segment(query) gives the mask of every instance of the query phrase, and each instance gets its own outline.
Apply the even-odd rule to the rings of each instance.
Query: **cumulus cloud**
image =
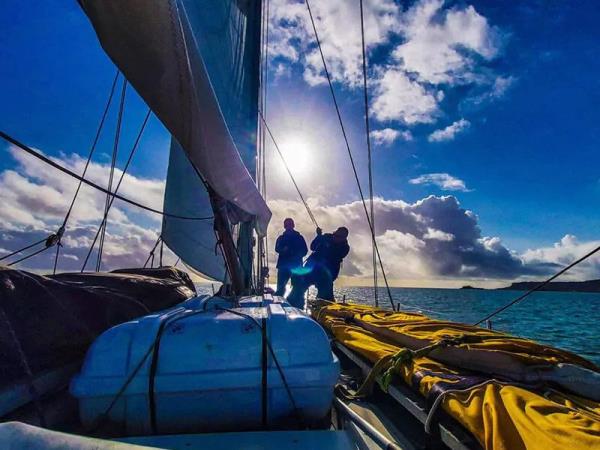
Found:
[[[600,242],[581,242],[569,234],[552,247],[529,250],[521,256],[508,249],[499,238],[482,235],[476,215],[462,207],[454,196],[430,196],[413,203],[375,198],[376,234],[389,278],[398,281],[405,279],[511,279],[519,277],[539,277],[551,273],[600,244]],[[48,236],[60,225],[76,186],[75,182],[43,167],[37,161],[12,151],[19,165],[14,169],[0,172],[0,200],[4,206],[0,210],[0,254],[5,254]],[[157,236],[159,222],[121,204],[109,218],[102,269],[143,265]],[[321,199],[308,199],[320,225],[328,232],[343,224],[350,229],[351,253],[344,263],[343,275],[366,279],[371,272],[371,241],[362,206],[358,201],[334,205],[324,205]],[[84,187],[63,240],[64,245],[59,270],[79,270],[94,236],[101,217],[99,212],[104,204],[104,195]],[[297,201],[271,200],[270,205],[274,214],[269,233],[270,243],[274,242],[285,216],[295,217],[298,229],[309,239],[315,235],[310,220],[303,220],[303,206]],[[123,184],[123,193],[161,209],[163,186],[159,181],[130,176]],[[598,277],[600,270],[600,258],[596,257],[575,270],[570,276],[576,279]],[[47,270],[52,266],[54,254],[50,251],[29,260],[21,267],[32,270]],[[92,163],[89,176],[103,184],[108,176],[108,165]],[[76,154],[61,157],[59,162],[80,173],[83,162]],[[167,251],[164,262],[173,263],[176,257]],[[271,247],[270,262],[276,261]]]
[[[489,25],[487,19],[478,13],[472,5],[461,8],[454,7],[444,10],[444,0],[423,0],[415,4],[403,17],[403,31],[406,41],[394,49],[393,56],[407,72],[415,73],[420,81],[435,84],[445,83],[450,85],[481,81],[476,70],[476,56],[490,61],[498,54],[500,41],[497,31]]]
[[[324,54],[333,80],[352,86],[358,86],[362,79],[361,57],[362,53],[361,35],[355,27],[341,24],[359,24],[360,16],[358,3],[345,0],[311,1],[311,7]],[[314,33],[304,1],[290,0],[272,0],[270,6],[270,26],[271,32],[269,54],[276,61],[280,58],[293,62],[299,62],[304,66],[304,80],[311,85],[317,85],[326,82],[320,55],[315,45]],[[365,41],[369,49],[387,43],[392,32],[398,29],[400,22],[400,7],[392,0],[369,0],[364,3],[365,23]]]
[[[454,196],[430,196],[417,202],[409,203],[398,200],[375,199],[376,233],[388,277],[395,280],[412,279],[473,278],[488,279],[510,279],[521,276],[536,276],[546,274],[555,268],[556,264],[542,261],[527,263],[518,255],[506,248],[497,237],[487,237],[482,235],[476,215],[461,206]],[[345,260],[342,274],[347,276],[368,277],[372,270],[371,261],[370,233],[366,224],[361,203],[357,201],[333,206],[314,205],[312,209],[319,223],[325,231],[333,230],[342,224],[350,229],[351,254]],[[269,236],[272,243],[281,229],[281,223],[286,216],[295,217],[297,228],[310,240],[315,234],[309,220],[303,220],[301,205],[297,201],[275,200],[270,202],[274,214]],[[275,262],[275,256],[272,252],[269,259]]]
[[[428,140],[431,142],[439,142],[452,140],[459,134],[463,132],[470,127],[470,121],[463,119],[461,119],[444,128],[436,130],[429,135]]]
[[[529,249],[523,255],[523,260],[530,264],[537,264],[544,263],[553,264],[560,267],[567,265],[591,251],[600,245],[600,240],[581,242],[575,235],[567,234],[558,242],[549,247],[544,247],[536,249]],[[596,254],[572,269],[560,278],[563,280],[571,280],[594,279],[600,278],[600,255]]]
[[[464,181],[447,173],[432,173],[428,174],[425,174],[409,180],[409,184],[417,184],[434,185],[443,190],[469,192]]]
[[[390,128],[380,129],[371,131],[370,135],[373,140],[374,144],[378,146],[389,146],[394,142],[399,139],[406,141],[413,141],[413,136],[411,132],[407,130],[402,131]]]
[[[439,113],[438,103],[435,92],[423,85],[410,79],[404,71],[392,69],[380,71],[380,74],[376,80],[372,105],[372,111],[375,118],[380,121],[389,121],[393,120],[402,122],[408,125],[433,122]]]
[[[377,61],[370,64],[369,80],[372,87],[373,118],[381,122],[395,121],[411,126],[423,123],[433,123],[440,117],[445,91],[455,87],[469,85],[478,86],[478,95],[499,96],[512,83],[512,77],[497,75],[488,63],[500,56],[504,35],[471,5],[454,5],[443,0],[418,0],[405,10],[395,0],[370,0],[365,2],[365,24],[367,51],[378,51]],[[332,80],[352,89],[360,86],[362,61],[358,3],[345,0],[330,0],[310,3]],[[320,56],[304,2],[299,0],[275,0],[271,3],[270,52],[272,67],[276,74],[287,73],[281,70],[281,62],[295,64],[301,67],[303,78],[312,87],[326,82]]]
[[[0,246],[6,253],[26,246],[55,232],[61,224],[68,209],[78,182],[10,146],[9,151],[17,164],[15,170],[5,170],[0,173]],[[103,260],[107,269],[143,265],[150,249],[156,240],[160,217],[149,213],[141,213],[139,209],[116,200],[109,215]],[[80,268],[102,218],[106,198],[104,194],[84,185],[81,190],[69,220],[67,229],[62,242],[64,246],[59,267],[64,270],[76,270]],[[125,196],[158,209],[162,209],[164,182],[126,174],[119,192]],[[107,164],[91,163],[85,177],[101,185],[107,184],[110,168]],[[86,161],[74,153],[53,159],[76,173],[82,173]],[[52,251],[41,254],[23,264],[25,268],[38,269],[52,267]],[[123,172],[117,169],[114,176],[118,180]],[[140,221],[149,225],[141,226]]]

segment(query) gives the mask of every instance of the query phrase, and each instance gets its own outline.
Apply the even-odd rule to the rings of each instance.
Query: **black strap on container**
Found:
[[[267,429],[268,425],[268,358],[267,335],[267,324],[266,319],[264,316],[261,320],[262,351],[261,352],[261,367],[262,371],[261,382],[262,387],[261,390],[262,419],[262,425],[263,429]]]

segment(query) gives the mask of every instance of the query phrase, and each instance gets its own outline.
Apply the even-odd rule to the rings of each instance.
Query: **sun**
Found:
[[[284,158],[293,175],[305,173],[308,168],[310,151],[308,143],[300,138],[293,137],[283,143],[280,147]]]

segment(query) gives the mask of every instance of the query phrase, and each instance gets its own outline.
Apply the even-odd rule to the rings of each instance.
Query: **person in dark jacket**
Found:
[[[294,229],[295,224],[292,218],[286,218],[284,221],[284,232],[277,238],[275,250],[278,254],[277,269],[277,289],[275,295],[284,296],[286,285],[291,276],[292,271],[302,267],[303,257],[307,254],[308,250],[304,237]]]
[[[317,297],[327,300],[333,300],[333,283],[338,277],[343,258],[349,253],[350,248],[347,239],[349,233],[347,227],[340,227],[333,233],[323,233],[319,227],[316,231],[317,235],[310,245],[312,252],[307,259],[301,272],[294,272],[292,278],[292,290],[287,300],[291,305],[301,309],[304,307],[304,296],[307,289],[313,284],[317,289]]]

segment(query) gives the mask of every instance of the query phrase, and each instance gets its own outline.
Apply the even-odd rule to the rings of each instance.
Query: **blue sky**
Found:
[[[374,146],[375,194],[389,202],[402,201],[411,206],[430,196],[454,196],[461,208],[474,212],[482,237],[500,237],[503,247],[524,261],[560,264],[599,239],[600,219],[600,124],[600,61],[598,57],[600,6],[596,1],[563,2],[537,1],[520,2],[423,0],[407,2],[375,0],[367,2],[371,21],[367,38],[369,44],[372,130],[388,130],[396,139]],[[0,128],[22,141],[60,159],[87,153],[116,69],[103,52],[88,21],[74,1],[6,1],[0,19],[0,93]],[[303,18],[303,4],[294,1],[273,0],[272,41],[268,115],[273,131],[283,145],[301,146],[310,164],[297,172],[299,183],[323,215],[358,199],[328,89],[322,82],[319,61],[312,58],[315,47]],[[355,45],[360,34],[355,1],[313,1],[326,56],[330,62],[345,121],[362,179],[366,183],[366,157],[362,92],[357,82]],[[139,180],[161,181],[166,174],[169,135],[153,117],[130,173]],[[297,198],[271,151],[269,181],[273,213],[278,221]],[[128,97],[123,142],[131,143],[146,107],[132,91]],[[1,143],[0,171],[28,172],[22,162],[11,156],[6,145]],[[478,278],[480,272],[423,271],[408,276],[412,280],[424,277]],[[111,136],[104,135],[96,161],[101,165],[109,161]],[[132,223],[148,228],[157,228],[157,222],[127,210]],[[421,244],[407,244],[407,236],[428,239],[391,226],[402,238],[402,249],[416,250]],[[488,271],[480,275],[485,279],[535,275],[531,272],[493,274]],[[5,219],[5,229],[36,228]],[[359,277],[365,268],[357,263],[346,275]],[[552,250],[566,235],[563,252]],[[596,265],[582,276],[598,275]],[[45,182],[30,174],[28,178],[38,184]],[[106,129],[114,129],[114,113],[111,120]],[[120,165],[127,155],[122,150]]]

